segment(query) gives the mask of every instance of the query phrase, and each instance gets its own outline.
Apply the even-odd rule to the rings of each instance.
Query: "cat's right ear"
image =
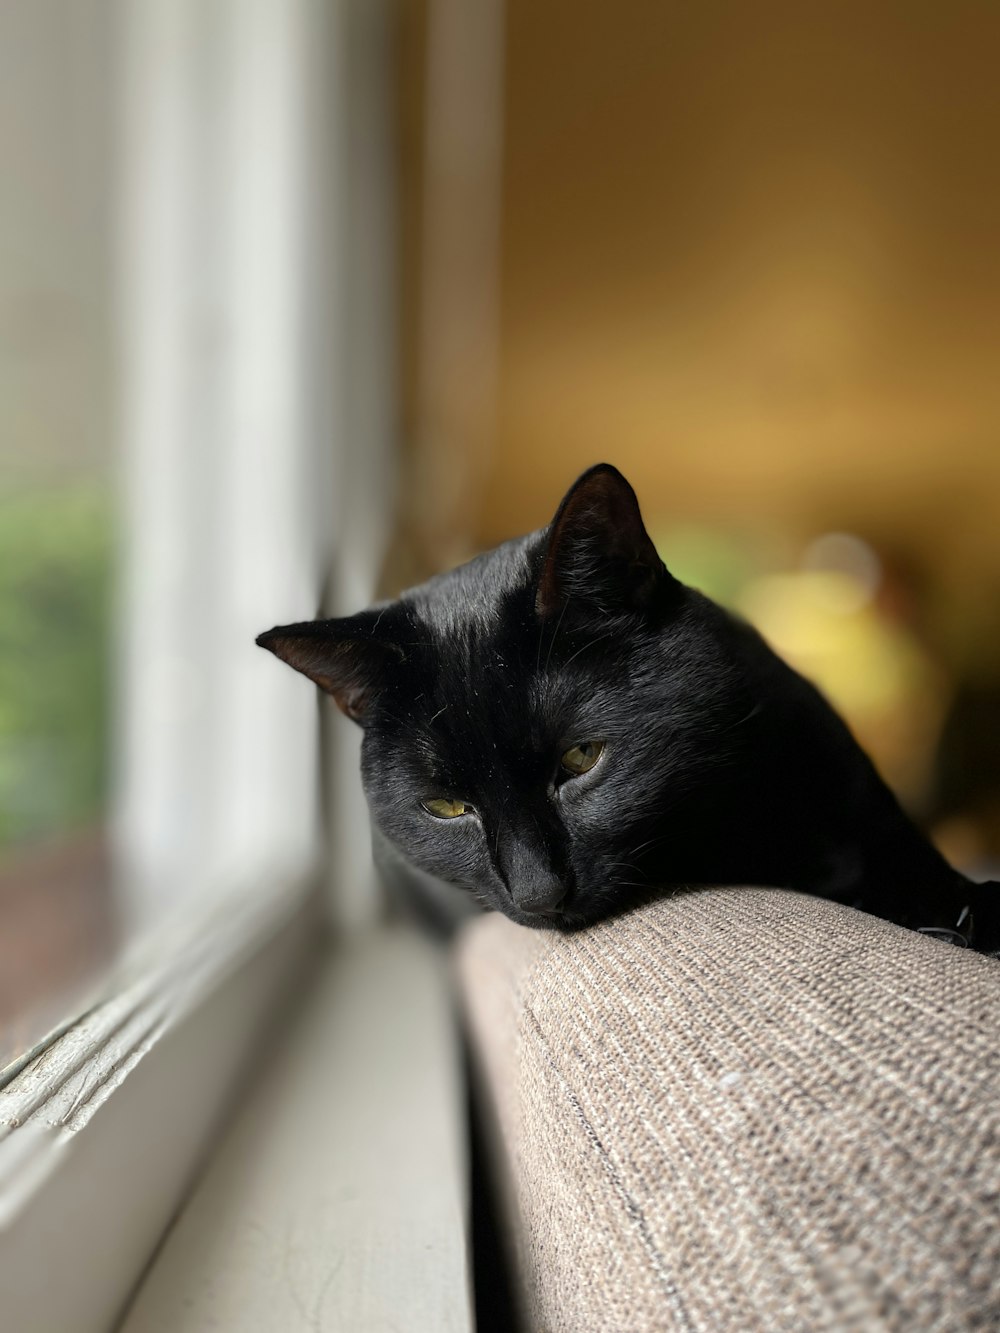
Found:
[[[583,473],[566,494],[550,526],[544,559],[536,590],[536,611],[543,619],[562,614],[568,603],[605,613],[617,611],[644,611],[652,609],[665,589],[676,588],[644,526],[635,493],[623,475],[609,464],[600,464]]]
[[[258,636],[255,642],[310,679],[333,698],[344,714],[361,725],[376,694],[387,686],[393,667],[403,659],[404,654],[398,646],[373,634],[372,630],[379,617],[364,612],[356,616],[340,619],[305,622],[276,627]]]

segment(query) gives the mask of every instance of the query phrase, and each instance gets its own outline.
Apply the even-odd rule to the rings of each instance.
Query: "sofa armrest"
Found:
[[[576,934],[525,930],[494,914],[467,927],[457,946],[461,988],[483,1089],[495,1121],[529,1326],[536,1331],[754,1330],[955,1329],[1000,1327],[1000,964],[829,902],[768,889],[720,889],[678,894]]]

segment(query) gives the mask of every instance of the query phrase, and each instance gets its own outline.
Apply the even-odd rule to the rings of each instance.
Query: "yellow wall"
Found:
[[[983,3],[771,3],[509,0],[502,243],[502,319],[498,439],[477,537],[485,544],[545,522],[570,478],[591,462],[606,458],[624,469],[657,516],[774,522],[802,532],[845,523],[921,552],[953,572],[1000,579],[1000,15],[1000,6]]]

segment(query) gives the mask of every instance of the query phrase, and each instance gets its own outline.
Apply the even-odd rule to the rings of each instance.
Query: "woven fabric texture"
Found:
[[[459,939],[458,968],[473,1044],[500,1145],[529,1326],[533,1333],[643,1333],[647,1330],[766,1330],[1000,1330],[1000,963],[915,934],[839,905],[773,890],[727,889],[679,894],[574,935],[525,930],[494,914],[474,922]]]

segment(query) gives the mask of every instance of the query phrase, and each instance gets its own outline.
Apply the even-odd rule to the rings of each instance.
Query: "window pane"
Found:
[[[34,1040],[82,993],[113,949],[116,932],[103,829],[108,800],[111,619],[116,531],[112,473],[114,392],[111,370],[110,94],[110,7],[87,0],[73,6],[51,0],[5,5],[0,53],[0,368],[0,687],[0,1065]]]

